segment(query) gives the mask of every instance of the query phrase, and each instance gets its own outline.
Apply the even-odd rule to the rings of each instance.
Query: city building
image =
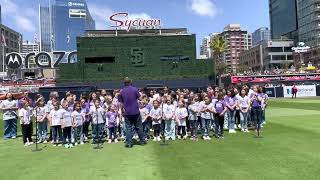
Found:
[[[316,47],[320,45],[320,1],[318,0],[297,0],[298,22],[299,41],[304,43],[308,46],[312,47]]]
[[[4,56],[8,53],[15,52],[20,52],[21,46],[22,35],[14,30],[2,24],[0,24],[0,38],[2,43],[2,36],[3,36],[5,40],[5,44],[0,43],[0,60],[1,58],[0,65],[0,72],[3,72],[2,76],[3,75],[4,77],[6,73],[4,72],[7,72],[7,68],[4,62],[5,58]],[[15,74],[17,72],[11,72]]]
[[[269,14],[270,18],[271,36],[272,39],[278,39],[282,37],[286,37],[289,39],[293,39],[296,44],[299,41],[298,36],[298,22],[297,5],[297,1],[295,0],[269,0]],[[305,0],[302,1],[305,2]]]
[[[239,59],[240,64],[247,66],[250,70],[255,71],[260,71],[276,69],[276,68],[281,69],[286,69],[295,63],[294,62],[292,48],[294,46],[294,42],[291,40],[278,39],[280,40],[275,40],[265,41],[258,45],[253,47],[250,49],[241,53]]]
[[[50,0],[49,7],[39,7],[39,12],[40,16],[39,20],[40,26],[40,32],[41,50],[44,51],[72,51],[77,49],[76,44],[76,37],[80,36],[84,36],[86,30],[95,30],[95,22],[92,18],[87,5],[86,0],[74,0],[70,1],[62,0]]]
[[[39,47],[39,43],[33,43],[29,41],[26,41],[22,43],[22,46],[21,53],[30,53],[32,52],[39,53],[40,49]]]
[[[167,85],[171,87],[183,86],[186,87],[202,87],[213,82],[214,78],[213,73],[213,61],[196,59],[196,35],[188,32],[186,28],[178,28],[174,29],[131,29],[130,31],[122,30],[109,30],[87,31],[86,36],[77,38],[78,50],[78,62],[71,64],[60,64],[57,82],[92,82],[93,80],[97,82],[108,82],[108,88],[119,87],[123,78],[127,76],[133,79],[135,84],[140,87],[150,84],[156,84]]]
[[[265,27],[262,27],[256,30],[256,31],[252,33],[252,46],[255,46],[263,42],[264,41],[269,41],[271,38],[270,32],[269,28]]]
[[[226,52],[223,53],[223,57],[224,61],[231,71],[236,72],[237,65],[239,64],[239,54],[244,51],[250,49],[252,46],[252,38],[250,32],[249,34],[247,30],[242,30],[240,24],[230,24],[225,27],[223,32],[218,35],[224,38],[226,42],[227,48]]]
[[[214,38],[218,35],[220,34],[218,33],[211,33],[213,34],[209,34],[209,36],[204,37],[204,38],[201,45],[200,46],[200,57],[208,59],[208,58],[211,59],[213,55],[213,52],[211,48],[211,43]]]
[[[2,13],[1,4],[0,7],[0,24],[2,24]]]

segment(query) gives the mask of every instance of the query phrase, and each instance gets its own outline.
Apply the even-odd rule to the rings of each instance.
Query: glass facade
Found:
[[[41,44],[41,51],[50,52],[52,51],[51,46],[50,33],[51,35],[50,16],[50,12],[49,7],[41,7],[39,8],[40,14],[40,30],[41,40],[40,38]]]
[[[270,31],[267,27],[263,27],[258,29],[253,33],[252,34],[252,46],[255,46],[261,43],[261,42],[270,40],[271,36],[270,38]]]
[[[309,46],[313,47],[318,46],[320,45],[320,1],[318,0],[297,0],[298,4],[298,14],[299,34],[299,41],[304,42]]]
[[[49,11],[50,16],[47,20],[51,29],[50,33],[45,33],[46,41],[49,37],[49,44],[51,44],[51,49],[55,51],[72,51],[77,49],[76,44],[76,37],[84,35],[86,30],[95,30],[95,22],[92,18],[87,5],[86,0],[50,0]]]
[[[271,35],[272,39],[277,39],[281,37],[281,36],[285,36],[290,39],[294,39],[296,40],[298,39],[297,34],[298,25],[297,14],[297,4],[296,0],[269,0],[269,9],[270,19]]]

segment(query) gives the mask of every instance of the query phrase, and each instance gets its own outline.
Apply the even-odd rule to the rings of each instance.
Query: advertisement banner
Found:
[[[305,85],[303,86],[296,86],[298,90],[297,95],[297,97],[309,97],[316,96],[316,86],[314,85]],[[292,97],[292,87],[294,86],[285,86],[284,88],[283,86],[284,96],[285,97]]]
[[[275,88],[265,88],[266,93],[268,96],[269,97],[276,97]]]

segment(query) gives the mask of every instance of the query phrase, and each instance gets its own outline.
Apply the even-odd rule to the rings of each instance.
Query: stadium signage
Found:
[[[116,28],[129,30],[133,28],[139,29],[140,28],[155,29],[160,27],[161,25],[161,20],[159,19],[131,19],[129,18],[129,14],[125,12],[120,12],[118,13],[112,14],[109,18],[109,20],[113,23],[115,23],[115,25],[111,25],[111,27]]]
[[[22,67],[23,65],[23,68],[29,69],[28,65],[31,58],[32,57],[34,57],[34,61],[36,65],[40,68],[54,68],[58,67],[62,60],[65,59],[68,61],[65,63],[73,63],[77,61],[77,52],[75,51],[70,52],[60,51],[56,51],[52,52],[41,52],[36,54],[35,52],[29,53],[24,56],[22,54],[14,52],[10,53],[7,54],[5,60],[5,65],[10,69],[17,69]]]
[[[305,85],[301,86],[295,86],[298,88],[297,97],[311,97],[316,96],[316,86],[314,85]],[[283,89],[284,93],[284,97],[291,97],[292,95],[292,87],[294,86],[285,86]]]
[[[296,47],[292,47],[292,50],[296,53],[302,53],[306,52],[311,48],[308,46],[306,46],[304,42],[299,42],[298,46]]]

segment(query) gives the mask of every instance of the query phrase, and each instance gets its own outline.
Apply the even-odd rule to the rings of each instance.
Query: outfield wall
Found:
[[[266,88],[266,93],[267,93],[269,97],[278,98],[285,98],[292,97],[292,86],[285,86],[281,87],[272,87]],[[320,85],[303,85],[301,86],[295,86],[298,88],[297,97],[311,97],[320,96]]]

